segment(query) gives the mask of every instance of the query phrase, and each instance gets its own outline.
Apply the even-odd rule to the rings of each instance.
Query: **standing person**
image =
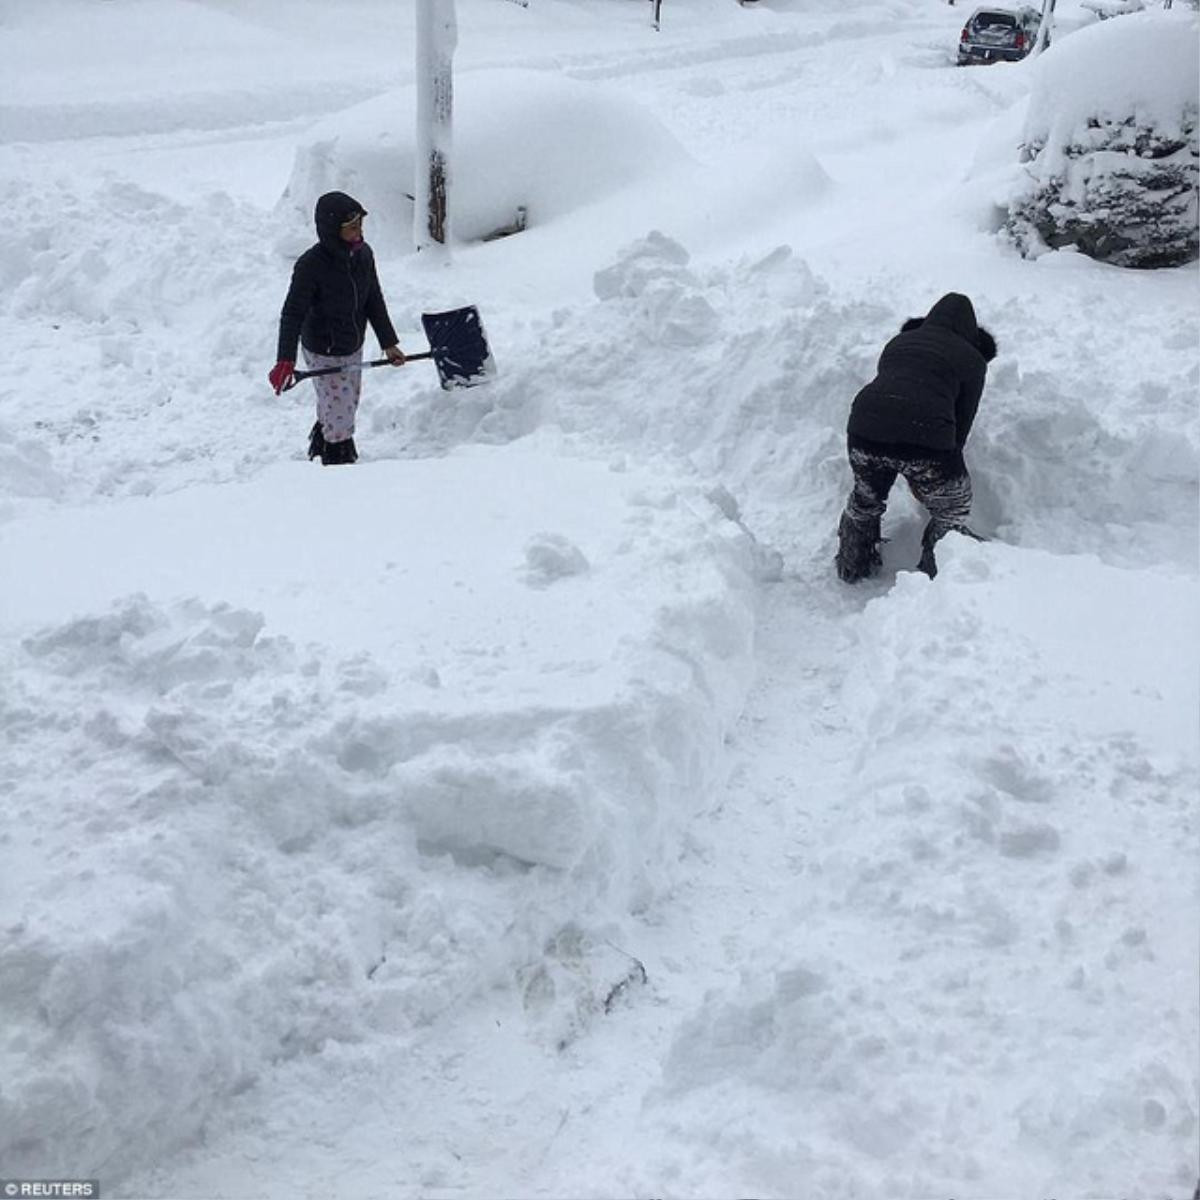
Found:
[[[848,456],[855,483],[839,523],[836,565],[839,578],[851,584],[876,573],[880,565],[881,522],[889,491],[900,474],[930,516],[923,533],[920,569],[932,578],[937,573],[933,546],[950,529],[970,533],[966,526],[972,500],[972,486],[962,453],[984,389],[987,367],[998,351],[993,337],[977,323],[972,301],[960,293],[948,293],[935,303],[925,318],[910,318],[882,350],[875,378],[855,395],[848,422]]]
[[[298,343],[302,345],[309,369],[336,366],[356,367],[361,363],[366,327],[369,321],[384,353],[394,366],[405,363],[377,276],[372,250],[362,237],[365,208],[342,191],[323,194],[316,203],[315,218],[318,242],[298,258],[281,312],[276,363],[268,377],[278,395],[292,380]],[[318,418],[310,434],[309,459],[320,457],[324,465],[352,463],[358,459],[353,436],[361,386],[361,371],[352,369],[314,378]]]

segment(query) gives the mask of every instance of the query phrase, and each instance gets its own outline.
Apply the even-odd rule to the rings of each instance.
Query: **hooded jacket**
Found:
[[[362,347],[368,321],[384,349],[396,344],[398,340],[388,314],[370,247],[362,241],[355,248],[340,238],[341,224],[355,214],[367,212],[355,199],[342,192],[330,192],[319,197],[314,211],[318,243],[302,254],[295,264],[290,286],[281,311],[277,360],[295,362],[298,342],[311,352],[336,356],[353,354]]]
[[[858,392],[852,404],[847,431],[850,437],[888,446],[923,451],[962,451],[975,418],[986,377],[987,363],[996,356],[996,343],[989,333],[978,326],[971,301],[960,293],[948,293],[935,303],[926,317],[909,319],[882,350],[875,378]]]

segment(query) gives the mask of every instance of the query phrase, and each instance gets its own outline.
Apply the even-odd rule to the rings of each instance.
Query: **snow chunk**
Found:
[[[558,534],[544,533],[538,535],[527,544],[525,551],[526,568],[525,580],[531,587],[544,587],[559,580],[584,573],[588,570],[588,562],[580,549],[567,538]]]
[[[0,426],[0,500],[7,496],[18,497],[60,498],[65,490],[65,482],[55,468],[50,454],[43,445],[30,439],[19,438],[4,426]]]
[[[594,289],[598,299],[637,298],[640,302],[645,321],[645,333],[653,342],[680,347],[700,346],[712,341],[721,325],[717,312],[692,280],[686,269],[690,256],[679,243],[657,231],[652,231],[647,237],[627,247],[613,265],[595,273]]]
[[[662,279],[673,280],[679,277],[682,269],[687,267],[691,256],[680,243],[657,230],[652,230],[648,235],[625,248],[615,263],[594,273],[594,292],[601,301],[622,297],[637,297],[643,295],[650,286]]]

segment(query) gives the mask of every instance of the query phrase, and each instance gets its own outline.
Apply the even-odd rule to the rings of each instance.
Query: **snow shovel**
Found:
[[[429,351],[406,354],[406,362],[431,358],[437,370],[441,387],[445,390],[473,387],[487,382],[496,375],[496,369],[478,311],[473,305],[438,313],[423,314],[421,319],[430,347]],[[294,372],[292,380],[284,390],[307,378],[390,365],[390,360],[382,358],[361,363]]]

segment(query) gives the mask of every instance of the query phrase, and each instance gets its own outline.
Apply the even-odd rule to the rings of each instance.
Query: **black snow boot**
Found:
[[[880,521],[876,518],[861,522],[854,519],[847,513],[843,513],[839,523],[838,536],[839,544],[835,562],[839,578],[845,583],[856,583],[877,573],[882,564],[879,546],[881,538]]]
[[[310,432],[308,455],[309,461],[320,456],[324,462],[325,442],[321,422],[317,421]]]
[[[926,526],[922,539],[922,553],[918,565],[918,570],[925,574],[931,579],[936,578],[937,570],[934,548],[937,538],[933,534],[933,527],[931,523]]]
[[[934,546],[945,533],[953,531],[979,542],[984,542],[988,540],[965,525],[953,525],[947,529],[937,530],[934,522],[930,520],[925,527],[922,538],[922,554],[917,568],[931,578],[936,577],[938,571],[934,553]]]
[[[324,444],[321,456],[323,465],[339,465],[356,463],[358,457],[353,437],[337,442]]]

